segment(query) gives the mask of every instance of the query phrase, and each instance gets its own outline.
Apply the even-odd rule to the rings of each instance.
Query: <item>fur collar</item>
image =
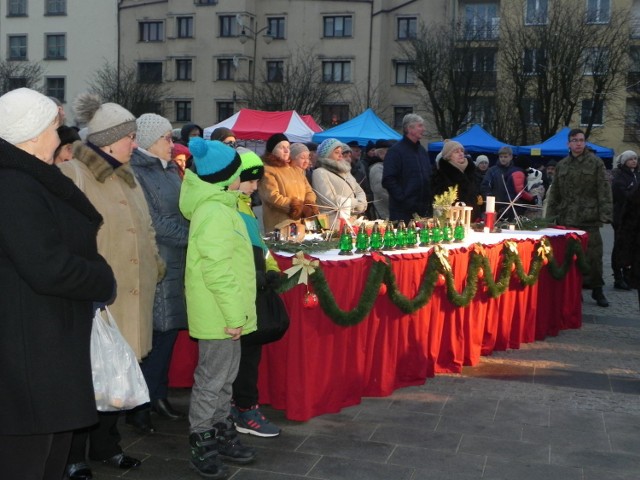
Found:
[[[351,171],[351,164],[347,161],[338,161],[325,157],[317,159],[317,167],[321,167],[326,169],[337,175],[343,176]]]
[[[0,169],[11,169],[23,172],[34,178],[45,188],[54,195],[69,203],[75,209],[91,220],[94,224],[99,225],[102,221],[102,217],[86,197],[75,185],[71,179],[64,175],[57,166],[46,163],[0,138]]]
[[[276,167],[284,167],[290,165],[290,162],[287,162],[281,159],[280,159],[271,153],[265,153],[262,158],[264,164],[269,166]]]
[[[107,178],[114,174],[119,177],[132,188],[136,188],[136,183],[135,178],[130,166],[128,164],[124,164],[120,167],[114,170],[108,162],[90,148],[77,140],[74,144],[74,152],[73,157],[85,165],[94,176],[99,183],[104,183]]]

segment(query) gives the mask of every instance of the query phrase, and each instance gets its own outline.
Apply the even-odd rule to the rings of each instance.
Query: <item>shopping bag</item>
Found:
[[[283,301],[277,293],[271,288],[258,291],[256,302],[257,322],[257,329],[256,331],[242,337],[242,343],[248,345],[262,345],[280,340],[286,332],[289,326],[290,320]]]
[[[95,312],[91,336],[91,356],[92,372],[96,403],[98,411],[112,411],[132,409],[139,405],[149,402],[149,392],[143,375],[133,351],[120,332],[110,311],[105,307],[106,319],[98,308]]]

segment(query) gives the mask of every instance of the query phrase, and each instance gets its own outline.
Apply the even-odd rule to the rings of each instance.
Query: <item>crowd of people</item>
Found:
[[[424,120],[414,113],[404,116],[401,141],[381,139],[366,145],[329,138],[318,144],[291,143],[283,132],[269,137],[262,157],[239,145],[232,130],[216,129],[207,140],[198,124],[185,125],[176,137],[168,119],[150,112],[137,118],[123,107],[84,93],[72,105],[82,130],[66,126],[59,107],[51,99],[25,87],[0,96],[0,200],[0,281],[4,291],[0,304],[0,412],[0,470],[9,478],[91,480],[89,459],[122,469],[140,468],[141,461],[122,452],[117,424],[120,412],[97,412],[92,385],[89,340],[94,313],[108,304],[125,339],[137,357],[149,391],[150,402],[125,412],[125,424],[147,435],[156,431],[151,413],[174,419],[188,417],[192,468],[208,478],[225,478],[229,472],[226,462],[249,463],[256,457],[256,450],[243,445],[237,433],[275,438],[281,430],[264,416],[258,402],[258,367],[263,346],[254,337],[266,312],[261,299],[278,285],[282,276],[262,237],[282,225],[326,215],[331,226],[354,215],[394,221],[431,216],[433,197],[456,185],[460,202],[473,207],[474,220],[482,217],[484,199],[490,194],[504,204],[517,197],[522,202],[540,206],[543,195],[528,186],[529,161],[515,158],[509,146],[501,148],[494,166],[484,154],[471,159],[458,141],[446,141],[435,165],[420,142],[425,132]],[[616,289],[640,287],[638,157],[632,150],[618,156],[611,186],[607,181],[603,162],[585,148],[584,132],[572,129],[568,139],[569,156],[557,163],[549,162],[541,182],[547,211],[562,225],[588,231],[590,274],[584,280],[598,306],[609,305],[603,293],[602,246],[599,230],[603,223],[614,223],[615,243],[612,261]],[[173,408],[168,399],[168,370],[177,333],[184,328],[198,343],[198,358],[188,415]],[[264,223],[260,226],[251,206],[261,202]]]

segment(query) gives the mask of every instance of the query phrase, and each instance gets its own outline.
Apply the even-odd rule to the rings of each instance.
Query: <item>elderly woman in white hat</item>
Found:
[[[146,200],[129,164],[133,152],[136,147],[136,118],[127,110],[116,103],[103,103],[96,95],[84,94],[73,101],[77,119],[87,126],[86,142],[75,144],[73,159],[59,165],[60,169],[82,189],[104,218],[104,222],[98,233],[98,249],[113,268],[117,284],[117,294],[110,308],[125,339],[132,348],[140,362],[149,352],[152,345],[152,316],[156,284],[164,273],[164,263],[160,260]],[[90,458],[121,469],[137,468],[142,462],[124,454],[119,444],[120,438],[116,427],[117,415],[99,412],[99,425],[86,432],[79,432],[74,436],[67,474],[70,479],[83,479],[92,474],[85,461],[86,434],[90,434],[88,454]]]
[[[159,252],[167,267],[165,276],[156,286],[153,316],[152,350],[140,365],[149,389],[151,405],[144,405],[127,414],[127,423],[145,434],[154,430],[150,417],[150,410],[172,420],[185,416],[173,409],[168,400],[168,371],[174,344],[179,330],[187,328],[186,300],[184,294],[184,279],[189,224],[178,208],[181,184],[178,164],[171,161],[173,148],[172,127],[168,119],[153,113],[145,113],[136,120],[138,148],[134,150],[130,164],[145,196],[155,231]]]
[[[54,151],[60,142],[56,130],[58,126],[58,108],[52,100],[33,90],[21,88],[0,96],[0,290],[0,411],[4,412],[0,426],[0,471],[6,479],[62,479],[73,430],[88,427],[97,421],[90,360],[90,337],[93,313],[92,302],[108,300],[113,294],[114,280],[111,268],[97,252],[96,236],[103,218],[75,185],[53,165]]]
[[[325,140],[317,148],[317,167],[313,173],[313,185],[320,207],[320,213],[327,213],[330,227],[334,229],[338,227],[338,218],[343,218],[364,213],[367,207],[367,201],[365,192],[351,173],[351,164],[342,154],[343,143],[333,137]]]

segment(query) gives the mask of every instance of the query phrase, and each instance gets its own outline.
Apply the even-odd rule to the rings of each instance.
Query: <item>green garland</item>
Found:
[[[429,302],[438,283],[439,275],[444,275],[447,297],[456,307],[467,307],[476,294],[480,280],[485,283],[490,297],[496,298],[505,293],[512,279],[518,279],[524,286],[531,286],[537,283],[542,267],[546,264],[552,277],[557,280],[564,278],[574,262],[583,274],[588,273],[588,264],[580,241],[574,238],[569,238],[563,261],[561,265],[556,261],[550,241],[545,237],[536,243],[529,271],[526,273],[514,243],[510,241],[504,242],[501,261],[497,269],[497,278],[493,273],[488,259],[483,253],[483,248],[479,243],[474,246],[468,263],[466,281],[462,291],[458,292],[455,287],[455,279],[443,255],[431,254],[427,262],[422,281],[415,296],[411,299],[400,292],[389,259],[382,261],[373,261],[360,298],[356,307],[348,311],[342,310],[337,304],[321,268],[316,268],[309,278],[323,311],[337,324],[343,326],[350,326],[358,324],[369,314],[379,294],[382,282],[387,285],[387,293],[391,301],[403,312],[407,314],[415,312]],[[284,280],[277,290],[282,293],[298,285],[299,272],[291,277]],[[479,277],[481,267],[484,275]]]

